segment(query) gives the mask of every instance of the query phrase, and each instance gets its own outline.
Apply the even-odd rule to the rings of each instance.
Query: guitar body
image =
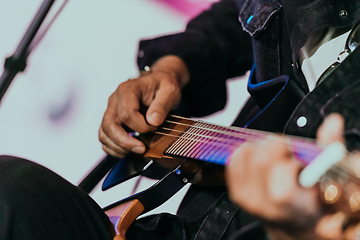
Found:
[[[131,154],[123,159],[121,159],[117,165],[110,171],[103,184],[102,189],[106,190],[129,179],[140,175],[154,179],[160,179],[168,173],[173,170],[181,164],[183,169],[191,174],[197,173],[190,182],[197,185],[206,187],[217,186],[225,186],[224,171],[224,166],[216,164],[208,163],[194,159],[189,159],[184,163],[184,157],[166,155],[165,150],[175,142],[190,126],[194,125],[196,121],[184,118],[177,119],[169,117],[170,121],[164,123],[162,126],[161,134],[151,133],[142,134],[138,138],[147,146],[147,150],[144,155]]]

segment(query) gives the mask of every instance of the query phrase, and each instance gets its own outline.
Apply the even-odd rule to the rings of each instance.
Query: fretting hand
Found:
[[[234,202],[250,213],[260,218],[271,235],[277,236],[274,239],[338,239],[342,233],[340,217],[336,219],[330,216],[319,198],[317,186],[309,188],[303,188],[298,182],[298,176],[303,167],[298,162],[293,159],[294,157],[287,144],[287,138],[282,136],[276,136],[268,139],[259,144],[247,143],[241,146],[236,153],[233,154],[231,163],[226,170],[227,185],[231,197]],[[344,124],[342,117],[336,114],[327,117],[319,129],[317,138],[319,142],[327,145],[335,141],[343,141],[343,137],[342,133]],[[331,222],[332,226],[330,233],[328,227]]]

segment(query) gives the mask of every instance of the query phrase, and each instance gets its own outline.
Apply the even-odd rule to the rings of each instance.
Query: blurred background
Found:
[[[12,155],[25,158],[42,164],[76,185],[102,160],[105,155],[98,140],[98,129],[110,95],[121,82],[138,75],[136,63],[138,42],[144,38],[151,38],[161,35],[181,31],[185,28],[187,21],[212,4],[214,0],[109,0],[105,1],[85,0],[72,0],[67,4],[42,41],[29,57],[26,71],[17,75],[0,104],[0,154]],[[42,2],[38,0],[14,0],[10,1],[0,1],[0,62],[12,54]],[[229,100],[224,110],[204,119],[229,126],[247,97],[245,77],[228,80]],[[126,183],[104,192],[98,187],[90,194],[102,207],[130,195],[135,180]],[[176,211],[176,207],[186,188],[157,211]],[[141,181],[140,188],[144,188],[153,183],[149,181]],[[51,12],[59,8],[63,1],[57,0]]]

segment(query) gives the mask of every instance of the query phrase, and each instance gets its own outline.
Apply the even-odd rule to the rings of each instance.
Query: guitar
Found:
[[[258,142],[267,138],[272,133],[236,127],[226,127],[202,121],[196,121],[172,115],[154,132],[140,135],[139,139],[145,143],[147,150],[143,157],[149,161],[154,161],[173,170],[168,173],[164,179],[178,179],[180,189],[183,184],[190,182],[201,185],[224,185],[223,167],[230,163],[231,155],[245,142]],[[337,210],[343,211],[352,219],[360,220],[359,212],[360,208],[360,159],[352,154],[339,151],[332,150],[338,146],[331,146],[325,149],[317,144],[315,140],[289,136],[288,143],[292,150],[296,160],[311,170],[310,176],[316,176],[314,184],[318,182],[320,197],[324,202]],[[120,218],[117,228],[118,234],[116,239],[125,239],[126,230],[139,215],[155,208],[158,203],[146,203],[146,191],[118,202],[104,209],[110,218]],[[177,189],[172,180],[171,187],[161,180],[158,184],[149,190],[158,191],[163,191],[164,187]],[[325,163],[326,169],[319,174],[317,165]],[[332,161],[330,166],[326,158],[333,158],[338,151],[342,152]],[[175,194],[172,191],[169,195]]]

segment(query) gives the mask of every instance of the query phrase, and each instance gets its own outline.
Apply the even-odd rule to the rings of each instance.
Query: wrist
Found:
[[[181,88],[182,88],[189,82],[190,76],[189,72],[186,65],[182,59],[174,55],[168,55],[163,57],[158,60],[150,67],[145,67],[145,72],[159,72],[166,73],[175,78]]]

